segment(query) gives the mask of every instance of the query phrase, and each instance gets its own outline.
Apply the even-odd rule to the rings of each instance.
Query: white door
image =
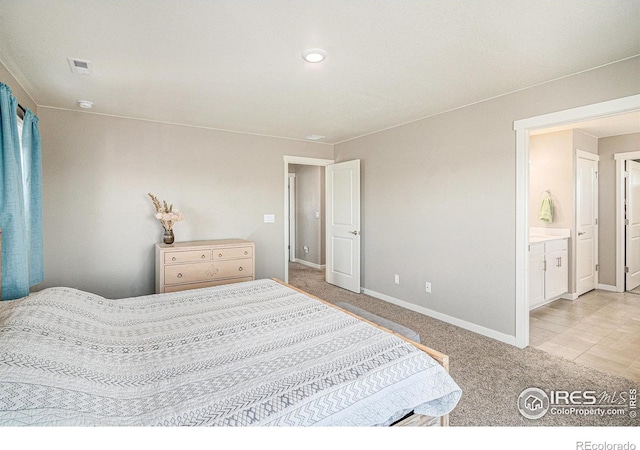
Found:
[[[633,161],[626,161],[626,170],[627,174],[626,179],[626,249],[625,258],[626,274],[626,290],[632,290],[640,285],[640,163]]]
[[[598,279],[596,267],[598,259],[597,251],[598,239],[597,219],[598,215],[598,183],[597,178],[598,162],[588,158],[577,157],[577,174],[576,181],[577,185],[576,212],[577,226],[576,249],[576,272],[577,294],[581,295],[596,288]]]
[[[289,261],[296,262],[295,252],[296,250],[296,206],[295,183],[295,174],[290,173],[288,175],[289,211],[288,209],[289,217]]]
[[[327,231],[326,246],[326,281],[332,284],[354,292],[360,293],[360,248],[361,244],[360,227],[360,160],[355,160],[326,166],[326,227]]]

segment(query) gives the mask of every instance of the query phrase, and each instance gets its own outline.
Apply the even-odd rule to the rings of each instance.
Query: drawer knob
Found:
[[[244,251],[244,254],[247,255],[248,255],[248,251]]]
[[[221,253],[219,253],[219,257],[222,257],[224,255]]]
[[[176,261],[176,257],[172,257],[172,261]]]
[[[182,276],[182,273],[178,273],[177,276],[177,278],[182,278],[183,274]]]
[[[202,259],[206,259],[204,258],[206,257],[204,253],[201,257]]]
[[[243,267],[239,267],[238,271],[239,269],[239,271],[243,271]]]

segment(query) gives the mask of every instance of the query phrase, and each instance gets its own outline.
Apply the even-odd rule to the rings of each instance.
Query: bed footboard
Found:
[[[412,427],[416,426],[423,427],[431,427],[446,426],[449,424],[442,421],[443,417],[432,417],[424,415],[413,414],[409,416],[392,425],[400,427],[404,426],[408,426]],[[448,415],[445,416],[448,418]]]

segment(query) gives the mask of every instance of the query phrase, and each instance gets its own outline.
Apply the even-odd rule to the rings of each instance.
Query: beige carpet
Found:
[[[628,417],[608,417],[546,414],[542,419],[530,420],[521,416],[517,408],[517,398],[523,390],[530,387],[537,387],[547,392],[554,390],[592,390],[598,393],[629,392],[630,388],[640,389],[640,384],[617,376],[607,374],[548,354],[534,348],[520,349],[363,294],[352,293],[324,282],[324,272],[294,263],[290,267],[290,284],[331,302],[347,302],[415,330],[420,334],[422,343],[449,355],[451,359],[451,375],[461,388],[463,393],[460,403],[450,415],[451,426],[640,426],[640,419]]]

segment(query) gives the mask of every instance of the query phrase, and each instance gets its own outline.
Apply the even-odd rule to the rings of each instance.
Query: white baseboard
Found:
[[[619,292],[617,288],[617,286],[611,285],[602,284],[598,284],[597,287],[598,289],[608,291],[615,292]]]
[[[325,269],[326,265],[320,265],[310,262],[300,259],[296,258],[295,262],[306,266],[321,270],[324,269]]]
[[[361,291],[365,294],[402,307],[439,320],[482,335],[515,346],[516,342],[515,336],[512,336],[475,324],[423,307],[383,294],[364,288]]]
[[[535,309],[539,308],[553,302],[554,301],[558,299],[556,298],[549,300],[545,300],[539,303],[532,305],[529,306],[529,310],[531,311]],[[564,297],[560,297],[558,298],[562,298]]]
[[[529,311],[533,310],[541,307],[551,303],[559,299],[573,300],[571,301],[577,300],[579,296],[575,293],[567,293],[547,300],[544,300],[537,304],[530,306]]]

